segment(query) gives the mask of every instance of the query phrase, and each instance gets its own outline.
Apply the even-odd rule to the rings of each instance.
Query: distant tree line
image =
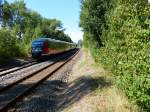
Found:
[[[80,26],[83,28],[84,34],[84,46],[89,48],[96,62],[103,64],[103,65],[114,73],[116,77],[116,81],[118,85],[126,94],[130,98],[138,104],[144,110],[148,112],[150,111],[150,53],[150,5],[147,0],[81,0]]]
[[[65,29],[63,27],[61,21],[60,21],[56,19],[48,19],[43,17],[39,14],[36,12],[32,10],[27,8],[25,2],[22,0],[18,0],[12,3],[8,3],[6,0],[2,1],[2,0],[0,2],[0,58],[4,57],[4,58],[8,57],[21,56],[26,56],[29,54],[31,46],[30,46],[33,39],[37,38],[41,36],[47,36],[45,37],[56,39],[65,41],[70,42],[72,42],[71,38],[67,35],[64,32]]]

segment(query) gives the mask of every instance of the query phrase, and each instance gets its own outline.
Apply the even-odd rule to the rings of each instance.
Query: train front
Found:
[[[33,41],[31,46],[32,46],[31,50],[32,56],[33,58],[37,58],[42,56],[43,54],[47,54],[48,52],[48,42],[46,40],[42,39],[38,39]]]

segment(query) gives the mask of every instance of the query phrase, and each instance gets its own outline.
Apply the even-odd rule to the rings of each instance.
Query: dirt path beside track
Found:
[[[79,100],[70,105],[61,112],[138,112],[137,106],[134,106],[136,105],[130,103],[129,101],[121,91],[117,89],[116,85],[114,83],[115,79],[112,78],[113,76],[105,70],[99,65],[95,64],[95,63],[91,56],[89,51],[83,50],[83,51],[82,55],[80,59],[74,67],[72,71],[72,73],[69,78],[69,83],[71,83],[75,81],[76,80],[81,79],[81,81],[83,85],[86,83],[88,84],[84,87],[77,87],[81,89],[78,92],[78,95],[81,96]]]

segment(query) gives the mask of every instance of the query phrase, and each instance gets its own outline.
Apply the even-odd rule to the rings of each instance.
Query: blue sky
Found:
[[[49,18],[55,18],[62,21],[63,25],[63,26],[66,30],[65,33],[69,35],[72,39],[75,43],[76,42],[80,39],[82,39],[82,36],[83,34],[80,28],[79,27],[79,20],[80,4],[79,0],[24,0],[27,5],[28,8],[38,12],[39,13],[44,17]],[[12,2],[16,0],[7,0],[8,2]]]

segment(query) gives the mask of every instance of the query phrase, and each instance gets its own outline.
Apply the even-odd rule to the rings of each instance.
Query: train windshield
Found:
[[[32,52],[42,52],[43,44],[43,42],[39,41],[35,41],[33,42],[32,43]]]
[[[42,47],[43,46],[43,42],[40,41],[36,41],[32,43],[32,47],[39,47],[37,46]]]

